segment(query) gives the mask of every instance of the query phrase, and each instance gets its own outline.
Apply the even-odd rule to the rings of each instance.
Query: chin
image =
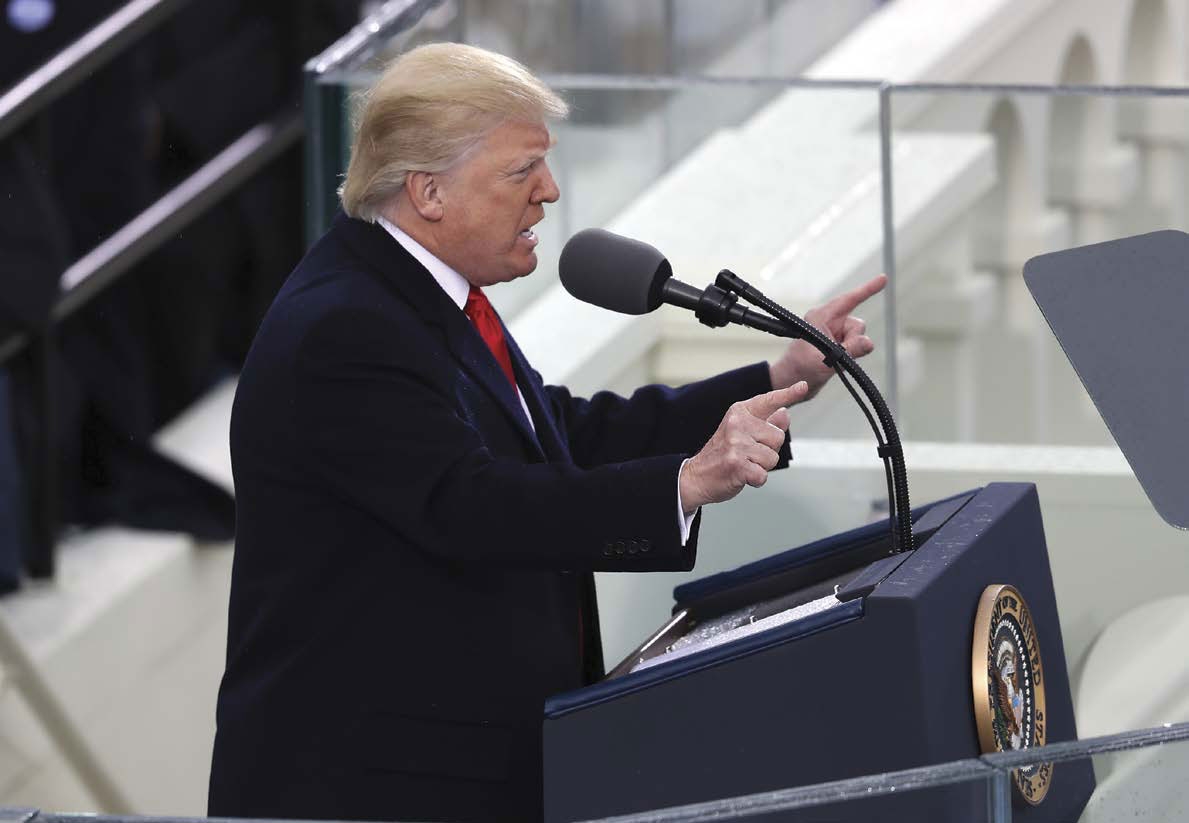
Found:
[[[531,268],[519,267],[512,269],[508,269],[501,273],[496,274],[477,283],[480,287],[485,288],[496,285],[513,281],[529,275],[535,268],[535,266]]]
[[[512,280],[527,276],[536,270],[538,263],[537,259],[534,254],[531,259],[522,264],[517,266],[510,271],[507,279]]]

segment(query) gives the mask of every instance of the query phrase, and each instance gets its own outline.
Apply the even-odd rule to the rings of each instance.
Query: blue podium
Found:
[[[976,757],[997,734],[1004,747],[1075,739],[1077,735],[1039,503],[1032,484],[994,484],[913,510],[917,549],[891,556],[886,523],[865,526],[676,588],[673,616],[600,683],[552,698],[544,709],[545,819],[554,823],[641,811]],[[763,817],[767,820],[986,820],[986,786],[956,785],[870,801]],[[1018,776],[1013,790],[1016,820],[1025,821],[1076,821],[1095,786],[1089,761],[1033,769]],[[980,626],[992,613],[997,621],[988,631]],[[1010,606],[1027,602],[1022,614]]]

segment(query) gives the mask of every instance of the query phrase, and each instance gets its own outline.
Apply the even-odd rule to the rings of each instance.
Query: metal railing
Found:
[[[169,18],[189,0],[132,0],[37,69],[18,82],[0,97],[0,139],[6,137],[59,97],[124,50],[127,46]]]
[[[23,352],[31,362],[31,398],[37,423],[26,469],[30,514],[30,547],[24,564],[32,577],[52,577],[59,518],[56,500],[54,362],[51,353],[57,328],[159,247],[303,136],[303,124],[298,114],[254,126],[191,175],[70,266],[61,274],[59,295],[40,329],[14,333],[0,340],[0,367]],[[126,4],[0,96],[0,139],[4,139],[80,82],[182,8],[187,0],[132,0]]]
[[[1052,744],[1018,751],[996,753],[954,762],[742,796],[641,813],[602,818],[596,823],[695,823],[699,821],[734,819],[889,796],[894,794],[985,780],[989,785],[987,823],[1008,823],[1011,819],[1011,783],[1014,770],[1040,763],[1056,764],[1084,759],[1096,755],[1135,750],[1189,741],[1189,722]]]
[[[703,821],[744,819],[755,816],[885,798],[910,792],[963,784],[984,783],[987,787],[987,823],[1009,823],[1012,819],[1012,775],[1015,770],[1039,763],[1061,764],[1100,755],[1132,751],[1189,742],[1189,722],[1042,746],[1014,752],[1002,752],[935,765],[763,792],[679,806],[589,820],[580,823],[699,823]],[[118,815],[62,814],[26,808],[0,808],[0,823],[180,823],[222,820],[218,818],[144,817]],[[1169,787],[1184,792],[1183,784]]]

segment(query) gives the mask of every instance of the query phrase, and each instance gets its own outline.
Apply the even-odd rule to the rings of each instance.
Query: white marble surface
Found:
[[[1079,733],[1083,738],[1189,720],[1189,594],[1162,598],[1134,608],[1111,623],[1095,641],[1088,654],[1076,696],[1079,709]]]
[[[141,532],[120,528],[104,528],[71,534],[60,542],[56,556],[57,568],[55,577],[49,581],[28,581],[20,592],[0,599],[0,614],[35,659],[46,660],[79,633],[87,630],[102,613],[190,549],[190,541],[182,536]]]
[[[1081,474],[1131,479],[1134,475],[1118,447],[1044,446],[909,441],[903,444],[906,462],[916,471],[951,471],[984,472],[991,476],[1009,474]],[[813,438],[794,440],[798,465],[807,468],[860,468],[871,464],[873,445],[863,440]]]
[[[1086,737],[1189,721],[1189,594],[1159,599],[1134,608],[1110,624],[1091,647],[1076,694],[1079,736]],[[1082,820],[1087,823],[1134,819],[1149,821],[1182,821],[1189,812],[1189,742],[1095,758],[1095,769],[1098,786]]]
[[[230,451],[228,446],[231,411],[237,381],[230,377],[220,382],[157,434],[153,441],[159,450],[201,475],[229,490],[233,489]]]

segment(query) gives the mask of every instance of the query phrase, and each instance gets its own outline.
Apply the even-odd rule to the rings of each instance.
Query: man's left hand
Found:
[[[888,281],[886,275],[880,274],[863,284],[835,297],[824,304],[805,313],[804,319],[839,344],[856,360],[874,351],[874,343],[866,334],[866,323],[850,313],[869,298],[882,290]],[[773,389],[780,389],[802,380],[809,384],[808,398],[814,396],[835,372],[823,363],[823,354],[805,340],[793,340],[781,357],[770,364],[770,373]]]

